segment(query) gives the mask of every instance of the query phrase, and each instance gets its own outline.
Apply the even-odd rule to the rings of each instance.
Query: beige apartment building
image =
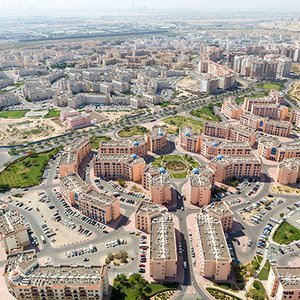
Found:
[[[237,105],[234,99],[228,99],[223,102],[221,109],[221,113],[222,113],[226,116],[231,119],[235,119],[239,120],[241,115],[242,115],[242,108]]]
[[[148,148],[149,151],[153,153],[159,153],[166,149],[168,141],[167,140],[167,136],[166,134],[161,127],[155,127],[157,128],[153,128],[146,136]]]
[[[258,144],[258,154],[263,157],[269,160],[271,160],[279,162],[283,161],[285,159],[295,158],[299,159],[300,157],[300,143],[296,142],[288,144],[281,144],[277,138],[267,137],[263,137],[259,139]]]
[[[300,159],[292,158],[290,159],[286,159],[282,161],[282,162],[278,164],[277,169],[275,181],[280,183],[281,184],[288,185],[295,184],[299,181],[300,177]]]
[[[194,168],[196,169],[193,169],[191,174],[188,179],[187,188],[185,192],[186,198],[189,202],[195,205],[202,206],[208,205],[210,203],[211,199],[211,191],[213,183],[212,180],[213,177],[208,174],[202,173],[201,174],[200,169]],[[209,168],[207,168],[207,172],[209,172]]]
[[[179,138],[180,146],[185,150],[189,152],[196,153],[200,153],[201,149],[201,136],[198,132],[194,131],[191,127],[182,127],[184,128],[180,128],[179,134]]]
[[[87,185],[77,174],[74,173],[60,178],[60,184],[62,196],[68,203],[77,209],[83,214],[95,220],[106,224],[117,219],[120,215],[120,204],[118,199],[114,197],[99,193],[93,189],[93,187]]]
[[[171,185],[170,175],[168,173],[165,168],[148,165],[144,170],[142,180],[142,184],[144,188],[150,191],[150,198],[153,203],[160,204],[168,204],[172,202],[173,194],[173,189]]]
[[[89,139],[75,139],[70,145],[65,148],[63,153],[62,153],[59,165],[59,174],[60,176],[64,176],[70,173],[78,173],[80,164],[81,164],[84,159],[89,155],[91,151],[91,147]]]
[[[107,266],[79,266],[61,265],[57,266],[51,265],[39,265],[34,250],[15,253],[8,255],[4,275],[9,292],[18,300],[33,300],[37,299],[54,300],[63,300],[67,299],[72,300],[80,299],[93,300],[103,300],[103,295],[108,292],[109,285],[108,274],[108,270]]]
[[[277,266],[271,265],[271,266],[267,281],[265,288],[269,299],[279,300],[283,300],[287,299],[292,300],[296,300],[300,299],[300,268],[298,267]]]
[[[6,204],[2,204],[0,212],[0,235],[3,247],[6,253],[8,253],[15,249],[18,249],[30,245],[29,237],[28,234],[27,229],[24,222],[22,218],[16,210],[8,210]]]
[[[163,213],[167,212],[167,209],[163,206],[152,203],[147,202],[145,201],[141,201],[135,212],[135,228],[149,234],[151,230],[151,220],[154,218],[158,217]]]
[[[175,277],[177,276],[177,247],[175,230],[173,218],[172,214],[168,213],[165,213],[160,216],[152,219],[151,223],[150,242],[150,276],[155,280],[165,280],[166,278]]]
[[[130,154],[132,155],[124,154],[98,154],[93,160],[93,165],[94,175],[97,177],[101,177],[113,179],[123,178],[135,182],[139,182],[142,180],[143,172],[146,164],[144,159],[136,154]]]
[[[253,155],[254,156],[241,157],[243,156],[224,156],[220,155],[213,159],[209,165],[215,172],[215,180],[219,182],[225,182],[231,178],[235,177],[236,178],[241,178],[245,177],[252,178],[260,178],[261,175],[262,163],[261,159]]]
[[[217,138],[212,139],[212,138],[203,137],[202,139],[201,152],[202,155],[209,159],[215,157],[219,155],[228,156],[247,156],[251,155],[251,148],[248,142],[238,142],[216,139]]]
[[[227,244],[222,225],[219,219],[214,217],[202,210],[196,217],[195,231],[196,233],[196,247],[195,252],[198,257],[199,265],[198,265],[200,274],[203,276],[215,281],[223,282],[229,280],[231,271],[231,264],[232,260],[229,252]]]
[[[292,124],[290,122],[284,121],[280,121],[272,120],[268,118],[265,118],[250,114],[243,114],[240,119],[240,123],[242,126],[246,126],[251,128],[257,131],[261,131],[272,135],[284,137],[289,137],[291,129]]]
[[[106,141],[101,141],[99,145],[99,149],[98,151],[99,155],[115,155],[113,156],[120,155],[130,155],[135,154],[143,158],[147,156],[148,149],[147,142],[142,138],[138,138],[140,139],[133,139]]]

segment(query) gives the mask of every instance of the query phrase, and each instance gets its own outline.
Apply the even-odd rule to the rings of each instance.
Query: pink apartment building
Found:
[[[195,153],[200,153],[201,149],[201,134],[195,131],[190,127],[183,127],[185,128],[180,128],[179,137],[180,144],[183,149],[190,152]]]
[[[151,132],[147,134],[146,138],[147,140],[148,149],[149,151],[154,153],[158,153],[166,149],[168,141],[167,140],[167,136],[166,134],[161,127],[155,127],[157,128],[153,128]]]
[[[220,155],[210,161],[212,162],[208,165],[215,171],[215,180],[219,182],[225,182],[231,178],[235,177],[236,178],[241,178],[245,177],[250,178],[260,178],[261,175],[262,163],[261,159],[253,155],[254,156],[241,157],[243,156],[224,156]]]
[[[270,271],[268,277],[267,283],[265,287],[269,299],[278,300],[283,300],[287,299],[292,300],[296,300],[300,299],[300,267],[295,267],[277,266],[271,265]]]
[[[81,164],[84,159],[89,155],[91,151],[91,147],[90,142],[88,139],[75,139],[70,145],[66,146],[63,153],[62,153],[59,165],[59,174],[60,176],[64,176],[70,173],[78,173],[80,164]]]
[[[173,218],[172,214],[166,212],[160,216],[152,219],[151,223],[150,242],[150,276],[155,280],[163,280],[177,276],[177,262],[178,258],[177,253],[177,247],[175,230]]]
[[[300,159],[298,158],[289,158],[291,159],[286,159],[279,163],[277,167],[276,178],[275,180],[281,184],[287,185],[292,184],[294,184],[298,182],[300,178]]]
[[[147,156],[148,149],[147,142],[142,138],[138,139],[131,139],[112,141],[104,141],[100,142],[98,151],[99,155],[130,155],[135,154],[143,158]]]
[[[146,164],[144,159],[135,154],[127,155],[129,154],[98,154],[93,160],[93,164],[94,176],[114,179],[123,178],[135,182],[139,182],[142,180],[143,172]]]

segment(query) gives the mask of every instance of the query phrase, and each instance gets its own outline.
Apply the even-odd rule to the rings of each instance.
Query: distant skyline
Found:
[[[76,12],[99,14],[115,11],[133,12],[154,11],[168,11],[182,10],[189,11],[214,11],[218,12],[223,11],[233,11],[240,12],[245,11],[286,12],[300,12],[300,0],[253,0],[249,1],[235,0],[212,0],[210,1],[204,0],[120,0],[56,0],[0,0],[0,15],[21,15],[54,14],[52,13],[60,14]]]

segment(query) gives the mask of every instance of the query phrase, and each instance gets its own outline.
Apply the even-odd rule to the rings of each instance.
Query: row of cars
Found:
[[[28,220],[27,219],[27,218],[22,215],[21,216],[21,217],[27,229],[27,232],[31,243],[33,247],[37,247],[39,244],[38,240],[33,231]]]
[[[274,226],[273,224],[269,223],[264,227],[264,228],[261,235],[260,236],[258,240],[257,247],[263,249],[266,247],[266,242]]]
[[[144,194],[131,191],[126,191],[126,189],[122,188],[122,187],[111,180],[109,182],[113,188],[117,189],[122,192],[135,197],[140,198],[145,198],[145,195]]]
[[[17,201],[16,204],[16,206],[25,209],[23,210],[32,211],[33,209],[34,208],[25,205],[24,203],[20,202]]]
[[[110,242],[105,243],[105,247],[108,249],[109,248],[115,247],[121,245],[127,244],[127,240],[125,239],[121,238]]]
[[[147,243],[147,237],[144,235],[143,234],[140,238],[140,244],[139,248],[140,254],[139,252],[140,256],[139,273],[145,273],[146,269],[145,263],[147,262],[147,254],[148,246],[146,245]]]
[[[64,256],[67,258],[75,257],[80,256],[84,256],[82,255],[94,253],[98,251],[97,247],[90,244],[89,247],[87,247],[79,249],[72,250],[64,253]],[[85,258],[84,261],[88,261],[90,259]]]

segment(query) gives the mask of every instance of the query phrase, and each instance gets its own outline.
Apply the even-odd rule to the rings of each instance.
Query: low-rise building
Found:
[[[239,156],[227,156],[219,155],[213,159],[209,165],[215,172],[215,180],[219,182],[225,182],[232,178],[243,178],[243,177],[259,179],[261,175],[262,163],[261,159],[253,155],[245,157]]]
[[[134,153],[130,155],[126,154],[98,154],[93,160],[93,165],[94,175],[97,177],[101,177],[113,179],[123,178],[131,181],[138,182],[142,181],[143,171],[146,164],[143,158]]]
[[[295,267],[279,266],[271,265],[270,270],[265,288],[268,296],[271,299],[281,300],[288,299],[295,300],[300,299],[300,267]]]
[[[21,248],[30,245],[28,233],[23,219],[16,210],[8,210],[3,208],[8,205],[2,203],[0,213],[0,235],[2,242],[2,244],[7,254],[8,253],[15,249]]]
[[[240,107],[236,104],[235,100],[231,99],[228,99],[223,102],[221,109],[221,113],[222,113],[226,116],[231,119],[235,119],[239,120],[242,113],[243,112],[241,107]]]
[[[173,218],[172,214],[168,213],[164,213],[164,214],[152,219],[151,223],[150,242],[150,276],[155,280],[165,280],[166,278],[175,277],[177,276],[177,247],[175,230]]]
[[[166,134],[161,127],[155,127],[157,128],[153,128],[152,131],[147,134],[147,142],[149,152],[158,153],[166,149],[167,143],[168,143]]]
[[[294,184],[298,182],[300,178],[300,159],[298,158],[291,158],[289,159],[285,159],[280,163],[278,164],[277,169],[276,176],[275,180],[281,184],[287,185],[292,184]]]
[[[160,205],[155,204],[144,201],[141,201],[135,212],[135,228],[149,234],[151,229],[151,221],[152,219],[160,216],[161,214],[166,212],[167,210],[166,208]]]

